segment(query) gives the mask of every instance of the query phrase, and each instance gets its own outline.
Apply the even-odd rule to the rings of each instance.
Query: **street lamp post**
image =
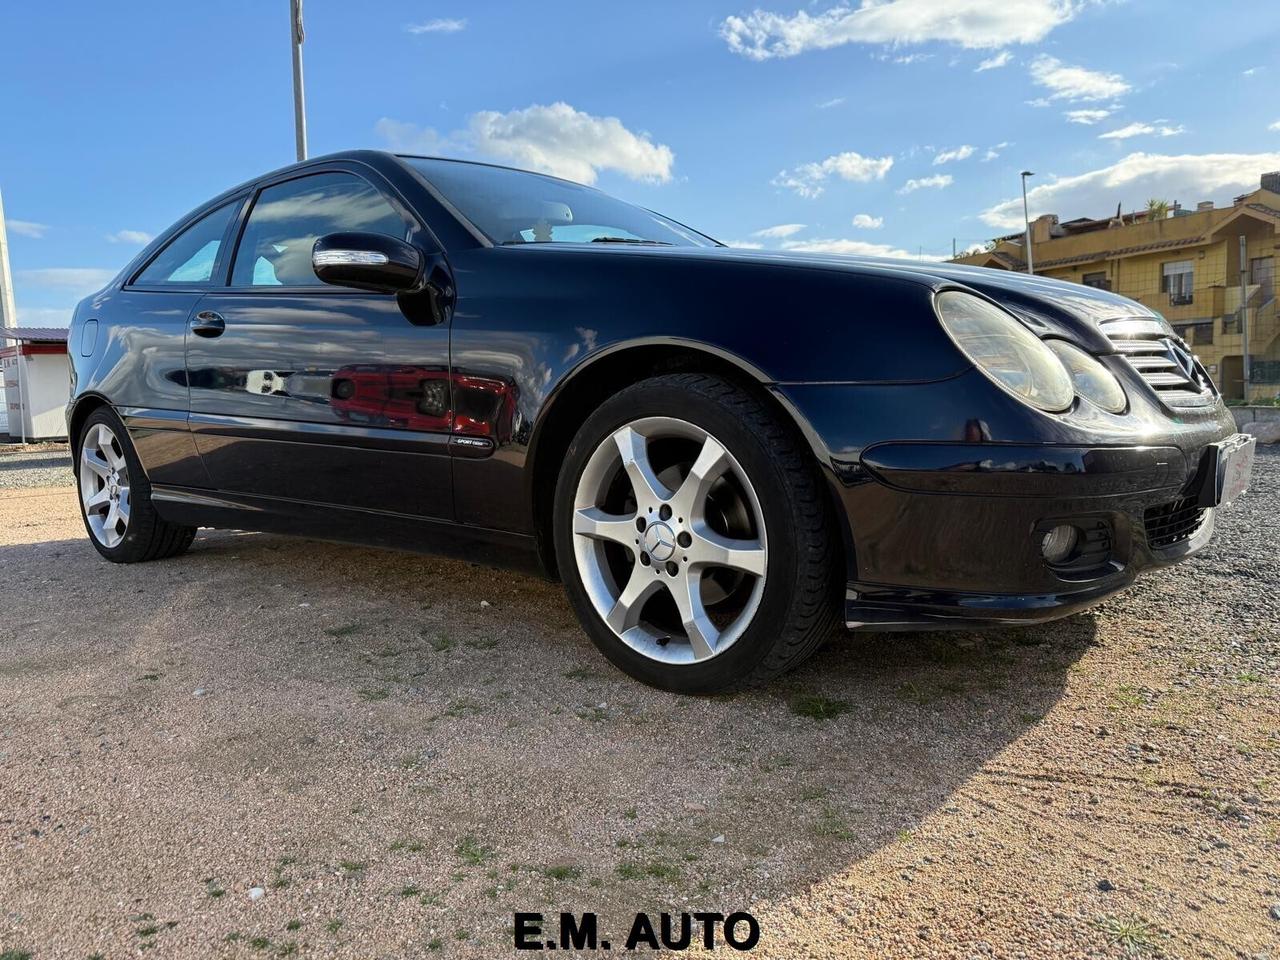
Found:
[[[1247,237],[1242,233],[1238,238],[1239,250],[1240,274],[1240,295],[1241,299],[1239,328],[1242,336],[1242,371],[1244,400],[1248,403],[1249,397],[1248,393],[1251,374],[1251,366],[1247,296],[1248,266]]]
[[[1024,208],[1025,239],[1024,243],[1025,249],[1026,269],[1029,274],[1034,274],[1032,250],[1032,241],[1026,185],[1027,178],[1035,175],[1032,171],[1025,170],[1020,173]]]
[[[292,60],[296,156],[298,161],[306,160],[307,156],[307,141],[303,76],[302,45],[305,38],[302,16],[302,0],[290,0]]]

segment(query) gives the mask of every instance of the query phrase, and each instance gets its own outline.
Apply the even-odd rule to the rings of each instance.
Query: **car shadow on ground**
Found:
[[[200,878],[292,877],[280,902],[312,888],[349,926],[411,909],[432,922],[465,916],[477,943],[505,944],[513,909],[598,909],[606,927],[644,907],[729,909],[792,897],[907,835],[1013,741],[1030,731],[1061,698],[1076,660],[1095,642],[1096,620],[1088,614],[1044,626],[983,632],[838,635],[798,671],[762,687],[709,698],[678,697],[646,688],[618,673],[589,645],[557,584],[449,560],[256,534],[203,531],[190,554],[175,561],[126,567],[104,564],[83,539],[23,544],[0,549],[0,568],[25,571],[20,610],[0,631],[0,713],[17,751],[65,741],[74,749],[24,778],[17,819],[50,815],[76,826],[57,798],[86,789],[103,817],[146,806],[131,828],[72,848],[76,877],[68,883],[65,856],[45,861],[34,844],[22,852],[23,876],[54,917],[63,898],[142,903],[155,915],[196,916],[180,891]],[[200,836],[180,871],[138,856],[135,851]],[[205,903],[195,924],[220,938],[246,921],[212,914]],[[113,754],[104,779],[99,742],[130,743]]]

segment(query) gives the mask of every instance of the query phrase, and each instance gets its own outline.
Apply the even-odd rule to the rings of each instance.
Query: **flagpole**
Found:
[[[17,321],[8,251],[7,231],[2,198],[0,198],[0,327],[17,327]],[[14,358],[16,379],[18,415],[22,442],[26,443],[26,408],[24,397],[22,340],[15,340],[15,354]],[[0,395],[3,395],[6,409],[12,405],[3,384],[3,377],[0,373]],[[11,421],[6,417],[8,436],[13,437]],[[0,341],[1,345],[8,341]]]
[[[0,198],[0,326],[16,326],[17,322],[10,268],[6,225],[2,198]]]
[[[295,137],[297,161],[301,161],[307,159],[307,141],[303,74],[302,45],[305,39],[302,15],[302,0],[290,0],[291,16],[291,33]]]

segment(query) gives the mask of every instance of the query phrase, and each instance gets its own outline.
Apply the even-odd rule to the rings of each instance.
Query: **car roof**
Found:
[[[209,203],[223,200],[253,187],[260,182],[276,178],[294,171],[301,171],[310,167],[341,160],[360,162],[375,166],[390,161],[403,165],[405,160],[427,160],[493,168],[543,177],[591,190],[598,189],[593,187],[540,171],[530,170],[496,163],[452,157],[396,152],[366,148],[356,148],[310,157],[305,160],[282,166],[253,177],[221,193]]]
[[[228,189],[200,206],[204,208],[216,205],[236,195],[252,189],[262,181],[271,180],[294,171],[302,171],[314,166],[318,166],[340,160],[345,160],[366,163],[376,167],[379,162],[396,159],[396,155],[389,152],[369,149],[354,149],[325,154],[279,167],[250,178]]]
[[[426,160],[469,165],[503,170],[536,176],[568,184],[579,188],[601,192],[595,187],[544,172],[484,161],[429,155],[402,153],[385,154],[400,160]],[[379,151],[365,151],[377,153]]]

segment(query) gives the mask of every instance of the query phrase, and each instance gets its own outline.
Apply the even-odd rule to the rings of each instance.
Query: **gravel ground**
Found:
[[[45,486],[59,486],[74,482],[68,445],[63,444],[0,445],[0,490],[22,487]]]
[[[751,910],[761,921],[760,957],[1280,957],[1280,570],[1280,450],[1260,448],[1253,491],[1221,518],[1213,545],[1187,564],[1151,575],[1091,613],[1039,628],[989,633],[861,635],[836,639],[801,671],[765,689],[710,699],[675,698],[617,675],[588,645],[556,585],[451,561],[248,534],[205,532],[181,560],[122,568],[103,563],[85,540],[71,487],[29,487],[0,494],[0,825],[0,957],[266,957],[508,957],[513,910],[596,910],[616,945],[636,910]]]

